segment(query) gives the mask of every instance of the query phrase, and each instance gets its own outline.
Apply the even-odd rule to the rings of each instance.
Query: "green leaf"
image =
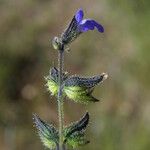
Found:
[[[99,100],[95,98],[91,95],[93,91],[95,86],[103,81],[107,78],[107,74],[103,73],[101,75],[90,77],[81,77],[74,75],[76,76],[74,76],[69,77],[66,79],[64,85],[65,83],[64,91],[68,98],[76,102],[78,102],[86,104],[90,102],[95,102],[99,101]]]
[[[94,97],[93,97],[92,93],[94,89],[95,86],[102,82],[107,78],[107,74],[103,73],[100,75],[95,76],[91,77],[82,77],[75,75],[76,76],[71,76],[69,77],[67,73],[64,72],[62,76],[63,82],[63,96],[67,96],[67,97],[75,102],[84,103],[82,104],[87,104],[90,102],[98,102],[99,100]],[[51,67],[50,73],[48,77],[46,77],[47,83],[47,85],[46,83],[48,89],[51,93],[51,95],[57,95],[58,91],[58,80],[59,70],[58,72],[57,68],[53,67],[52,69]]]
[[[52,95],[56,95],[58,92],[58,84],[54,81],[50,79],[46,78],[45,78],[47,81],[46,85],[49,92],[50,90],[51,94]]]
[[[50,125],[41,119],[35,114],[33,115],[34,123],[38,131],[39,136],[41,140],[45,147],[49,148],[50,149],[55,149],[58,144],[59,137],[58,136],[58,132],[54,126],[52,125]]]
[[[91,88],[95,87],[95,86],[103,81],[107,78],[107,74],[103,73],[100,75],[99,75],[91,77],[85,77],[75,76],[77,75],[69,77],[65,82],[65,86],[69,87],[72,86],[78,86],[84,88]]]
[[[91,95],[91,92],[90,92],[83,88],[83,89],[80,87],[66,87],[65,86],[64,91],[67,97],[75,102],[83,103],[84,104],[88,104],[90,102],[98,102],[99,100],[95,98]],[[79,89],[81,90],[78,90]]]
[[[85,130],[88,124],[89,120],[89,116],[88,112],[78,121],[73,123],[64,129],[64,143],[67,144],[67,145],[72,147],[75,148],[79,146],[86,145],[84,144],[90,143],[88,142],[90,141],[86,140],[85,135]]]

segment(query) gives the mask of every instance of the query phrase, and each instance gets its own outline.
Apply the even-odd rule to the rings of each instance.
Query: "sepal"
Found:
[[[75,17],[75,15],[66,29],[61,35],[61,40],[64,45],[68,44],[75,40],[81,33],[81,32],[78,27],[78,23]]]

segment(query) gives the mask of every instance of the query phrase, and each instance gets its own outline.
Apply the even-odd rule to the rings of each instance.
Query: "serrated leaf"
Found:
[[[64,143],[66,143],[68,145],[73,147],[74,148],[81,145],[84,145],[90,142],[86,140],[85,137],[85,130],[88,124],[89,120],[89,116],[88,112],[78,121],[73,123],[64,129]]]
[[[58,144],[59,137],[58,136],[58,132],[54,126],[47,123],[41,119],[35,114],[33,115],[34,123],[38,131],[39,136],[41,140],[45,147],[46,146],[48,148],[55,149],[57,144]]]

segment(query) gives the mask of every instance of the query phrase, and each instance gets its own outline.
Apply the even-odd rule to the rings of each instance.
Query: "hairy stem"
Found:
[[[63,131],[64,117],[63,104],[62,89],[63,91],[62,86],[62,77],[63,69],[64,53],[64,47],[62,44],[62,49],[58,50],[58,65],[59,73],[58,82],[59,86],[57,99],[58,103],[58,109],[59,125],[59,150],[63,150],[64,149],[63,146]]]
[[[59,150],[59,144],[56,144],[56,150]],[[51,150],[51,149],[50,148],[50,150]]]
[[[63,150],[67,150],[66,145],[63,144]]]

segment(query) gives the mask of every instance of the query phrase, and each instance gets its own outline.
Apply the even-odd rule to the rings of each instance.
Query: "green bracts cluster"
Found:
[[[95,102],[100,101],[94,97],[93,97],[92,93],[94,89],[95,86],[102,82],[107,78],[107,74],[103,73],[100,75],[95,76],[91,77],[82,77],[75,75],[70,76],[66,73],[63,73],[63,83],[62,87],[63,91],[63,96],[65,96],[74,101],[75,102],[83,103],[86,104],[90,102]],[[52,95],[56,95],[58,92],[58,76],[59,72],[55,67],[50,70],[50,73],[48,77],[46,77],[47,84],[46,84],[48,89],[51,93]]]
[[[84,145],[90,142],[85,138],[85,130],[88,124],[89,120],[89,114],[87,113],[78,121],[73,123],[68,126],[65,127],[63,132],[63,136],[64,144],[65,144],[70,147],[75,148],[79,146]],[[47,123],[41,119],[36,115],[35,114],[33,115],[34,123],[38,131],[38,133],[42,142],[44,145],[46,147],[50,149],[55,149],[58,144],[59,138],[58,134],[58,130],[52,125]]]

